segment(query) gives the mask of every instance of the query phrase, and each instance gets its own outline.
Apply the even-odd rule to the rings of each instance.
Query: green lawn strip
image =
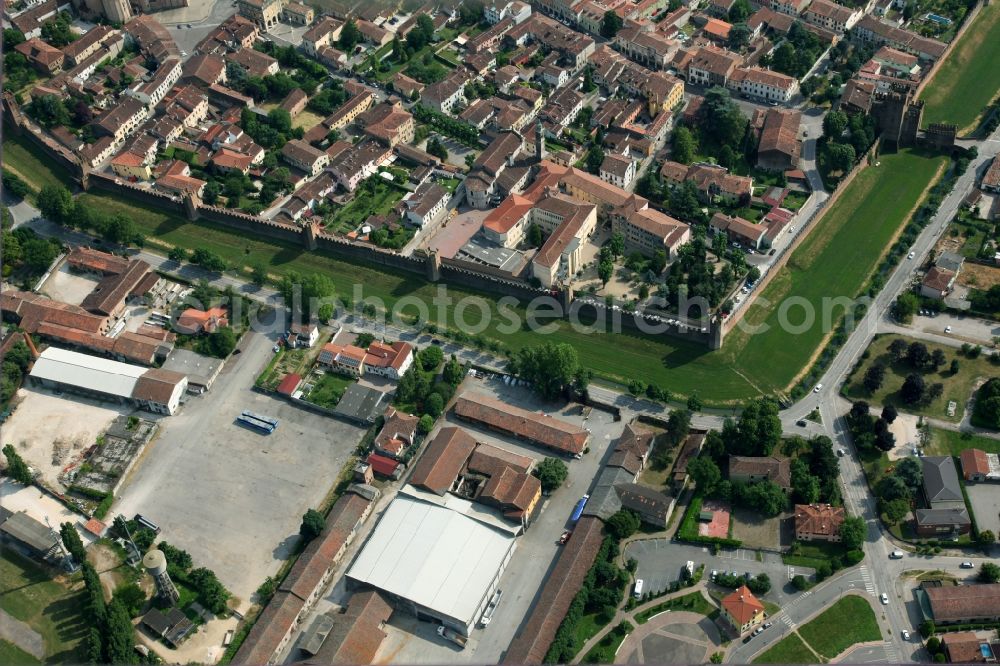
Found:
[[[990,453],[1000,454],[1000,440],[971,433],[964,433],[938,428],[931,428],[931,441],[924,449],[925,455],[947,455],[958,456],[963,451],[970,448],[977,448]]]
[[[327,226],[346,233],[355,229],[372,215],[382,215],[388,213],[402,198],[407,190],[389,183],[376,176],[376,182],[374,196],[359,190],[356,197],[347,204],[338,209]]]
[[[878,640],[882,638],[874,612],[866,599],[855,595],[850,595],[842,598],[814,619],[798,629],[799,634],[820,656],[830,659],[838,655],[854,644]]]
[[[810,543],[798,542],[796,554],[782,553],[782,559],[783,563],[790,566],[803,566],[815,569],[825,563],[829,563],[835,557],[844,557],[847,551],[841,544],[817,542]]]
[[[75,590],[66,585],[51,579],[49,571],[9,549],[4,549],[0,562],[0,607],[15,618],[26,623],[42,636],[46,649],[46,661],[50,663],[60,662],[81,663],[86,659],[84,639],[89,629],[83,612],[84,596],[82,589]],[[1,658],[0,663],[7,663]]]
[[[892,334],[878,336],[867,349],[867,356],[845,384],[847,397],[853,400],[864,400],[876,405],[892,404],[904,412],[936,418],[957,423],[962,419],[964,407],[972,393],[973,387],[979,378],[993,376],[998,373],[998,368],[989,361],[985,353],[974,359],[967,358],[956,348],[921,340],[930,352],[940,350],[946,355],[946,362],[936,371],[922,373],[927,386],[940,382],[943,386],[942,396],[928,404],[916,406],[905,403],[899,393],[907,375],[917,371],[904,360],[893,364],[887,349],[894,339],[901,338],[909,344],[917,339]],[[886,368],[885,380],[877,391],[870,393],[863,385],[864,374],[870,366],[881,362]],[[953,359],[959,360],[959,372],[954,375],[949,371]],[[947,416],[948,401],[957,403],[954,416]]]
[[[768,327],[766,332],[753,335],[738,328],[731,333],[723,348],[733,353],[731,361],[764,392],[780,391],[788,387],[797,372],[809,365],[812,357],[822,346],[827,333],[844,313],[844,306],[835,307],[829,299],[852,299],[858,295],[939,168],[945,161],[944,157],[929,158],[911,150],[880,156],[881,166],[867,168],[856,177],[792,255],[761,295],[768,308],[754,304],[745,316],[746,324]],[[796,305],[783,313],[780,305],[790,297],[808,302],[816,316],[810,326],[803,318],[803,307]],[[824,308],[829,314],[830,326],[824,326]]]
[[[793,633],[783,639],[753,660],[753,664],[804,664],[815,663],[816,655],[806,646],[798,635]]]
[[[27,139],[14,135],[5,123],[4,127],[5,135],[3,143],[3,168],[18,175],[36,192],[46,185],[62,185],[72,189],[74,183],[69,173]]]
[[[1000,29],[1000,5],[994,3],[983,7],[946,59],[938,65],[932,79],[921,94],[921,98],[925,103],[923,118],[924,125],[942,122],[955,124],[961,129],[970,127],[984,109],[1000,90],[1000,40],[996,37]]]
[[[635,615],[635,620],[640,624],[645,624],[651,618],[668,610],[687,611],[702,614],[714,618],[718,613],[718,609],[708,602],[700,592],[693,592],[686,595],[672,599],[647,609]]]
[[[0,663],[14,666],[36,664],[41,664],[42,662],[31,654],[23,650],[16,645],[8,641],[0,639]]]
[[[608,380],[621,383],[638,376],[667,387],[684,396],[697,392],[711,405],[737,402],[754,393],[753,385],[727,364],[720,361],[706,346],[663,336],[646,335],[627,329],[617,335],[576,329],[567,321],[554,321],[554,333],[542,334],[520,329],[508,334],[498,332],[496,327],[509,321],[497,313],[496,296],[476,293],[448,284],[448,295],[454,299],[472,295],[482,297],[481,305],[490,313],[492,323],[483,334],[501,340],[514,350],[546,341],[568,342],[577,349],[583,364]],[[379,298],[391,308],[402,297],[414,297],[427,303],[437,294],[436,286],[415,275],[390,273],[341,261],[322,251],[309,252],[298,245],[246,235],[238,236],[236,231],[207,221],[190,222],[178,216],[119,199],[103,193],[81,195],[81,199],[112,214],[120,212],[129,215],[146,236],[148,244],[159,243],[162,247],[179,246],[189,249],[204,248],[216,252],[228,262],[244,267],[260,261],[269,266],[269,274],[279,277],[295,272],[305,274],[316,272],[329,276],[341,293],[352,297],[354,284],[361,285],[364,295]],[[480,306],[465,307],[465,321],[471,326],[480,322]],[[445,308],[448,321],[454,323],[453,308]],[[431,319],[438,321],[438,309],[431,307]],[[546,318],[539,317],[540,323],[550,323]],[[613,348],[616,354],[606,353]]]

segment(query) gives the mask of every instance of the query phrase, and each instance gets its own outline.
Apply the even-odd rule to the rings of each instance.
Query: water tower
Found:
[[[142,561],[144,567],[147,571],[154,579],[157,589],[158,595],[172,603],[176,603],[179,598],[179,594],[176,588],[172,582],[167,571],[167,564],[165,556],[161,550],[154,549],[147,552]]]

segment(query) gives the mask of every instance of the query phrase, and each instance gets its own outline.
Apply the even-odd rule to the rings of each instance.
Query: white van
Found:
[[[642,579],[636,579],[634,587],[634,596],[636,599],[640,599],[642,595],[643,589],[643,585],[644,583]]]
[[[902,559],[904,555],[902,551],[898,550],[894,550],[889,554],[890,559]]]

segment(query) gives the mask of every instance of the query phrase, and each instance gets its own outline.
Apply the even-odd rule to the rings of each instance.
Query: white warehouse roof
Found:
[[[138,380],[149,368],[128,364],[54,347],[49,347],[40,354],[29,376],[130,399]]]
[[[347,574],[352,579],[366,583],[447,616],[472,624],[480,604],[514,546],[514,537],[446,507],[428,503],[399,494],[391,503]]]

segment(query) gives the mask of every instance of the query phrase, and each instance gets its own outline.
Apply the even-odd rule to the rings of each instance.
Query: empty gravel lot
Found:
[[[341,468],[364,434],[362,428],[297,408],[287,402],[252,391],[253,379],[269,355],[272,342],[264,335],[255,334],[243,343],[244,351],[229,362],[209,393],[189,399],[177,416],[162,419],[160,435],[149,447],[112,510],[130,517],[139,511],[161,526],[163,539],[190,552],[196,565],[210,568],[239,600],[237,607],[246,610],[253,593],[268,575],[274,575],[295,544],[303,512],[318,505],[335,482]],[[269,436],[236,425],[236,417],[244,408],[279,419],[279,428]]]

